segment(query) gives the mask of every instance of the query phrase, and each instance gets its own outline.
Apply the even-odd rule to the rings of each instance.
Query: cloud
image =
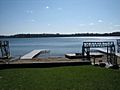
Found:
[[[113,25],[116,27],[120,27],[119,23],[118,25]]]
[[[33,10],[27,10],[26,13],[31,14],[33,13]]]
[[[46,5],[46,9],[49,9],[51,7],[47,6]]]
[[[30,20],[33,22],[35,22],[35,19]]]
[[[57,8],[58,10],[62,10],[64,8]]]
[[[95,25],[94,23],[89,23],[90,26]]]
[[[98,20],[99,23],[103,22],[103,20]]]
[[[48,24],[49,27],[51,24]]]

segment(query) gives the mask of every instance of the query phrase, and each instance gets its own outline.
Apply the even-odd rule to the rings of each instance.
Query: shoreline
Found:
[[[65,57],[61,56],[57,56],[59,57],[53,56],[49,56],[51,57],[42,57],[30,59],[22,59],[18,58],[14,59],[16,58],[12,59],[14,58],[8,59],[6,59],[6,63],[4,59],[2,59],[0,60],[0,64],[27,64],[42,63],[60,63],[64,62],[62,63],[69,62],[67,63],[72,62],[83,62],[82,58],[76,59],[69,59],[64,56]],[[104,53],[103,57],[99,58],[95,58],[95,61],[97,64],[98,64],[101,59],[102,62],[106,62],[107,61],[106,56]],[[117,57],[117,60],[119,66],[120,64],[120,57]],[[91,63],[93,63],[94,58],[91,58],[90,62],[91,60]]]
[[[106,37],[111,36],[109,37],[114,36],[120,36],[120,32],[112,32],[110,33],[76,33],[72,34],[74,33],[68,34],[63,34],[59,33],[53,34],[49,34],[45,33],[41,34],[21,34],[7,35],[0,35],[0,38],[36,38],[49,37],[47,38],[52,37],[89,37],[89,36],[93,37],[100,36],[98,37],[105,36]]]

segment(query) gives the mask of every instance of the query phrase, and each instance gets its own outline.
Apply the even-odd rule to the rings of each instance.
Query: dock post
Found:
[[[85,53],[84,54],[85,50],[84,45],[83,43],[82,50],[82,56],[86,56],[84,55]],[[84,60],[84,58],[81,59]]]
[[[0,41],[0,47],[1,51],[0,49],[1,53],[1,58],[3,59],[7,59],[11,56],[10,55],[9,42],[10,41]]]
[[[109,64],[108,57],[108,45],[107,48],[107,61]]]
[[[87,56],[87,58],[90,62],[90,47],[88,47],[86,52]]]
[[[117,53],[120,53],[120,39],[117,39]]]
[[[87,46],[87,44],[83,42],[82,51],[82,56],[88,58],[86,59],[90,61],[90,48],[91,47]],[[85,58],[82,59],[85,60]]]

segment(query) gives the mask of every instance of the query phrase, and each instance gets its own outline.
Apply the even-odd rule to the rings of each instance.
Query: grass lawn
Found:
[[[103,68],[91,66],[65,66],[67,67],[62,67],[44,68],[30,68],[10,69],[6,69],[0,70],[0,90],[120,90],[120,70],[115,70]]]

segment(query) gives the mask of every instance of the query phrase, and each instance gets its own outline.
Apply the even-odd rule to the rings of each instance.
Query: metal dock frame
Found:
[[[106,46],[107,50],[107,61],[108,63],[113,65],[117,65],[117,58],[115,54],[115,47],[114,42],[83,42],[82,50],[82,54],[83,56],[87,56],[87,59],[90,60],[90,48],[105,48]]]
[[[117,53],[120,53],[120,39],[117,39]]]

